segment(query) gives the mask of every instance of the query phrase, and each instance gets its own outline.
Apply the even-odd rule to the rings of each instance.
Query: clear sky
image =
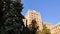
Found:
[[[24,9],[23,9],[22,13],[24,16],[27,12],[29,8],[30,9],[35,10],[40,12],[43,22],[50,22],[52,24],[58,24],[56,23],[60,22],[60,0],[22,0],[23,5]]]

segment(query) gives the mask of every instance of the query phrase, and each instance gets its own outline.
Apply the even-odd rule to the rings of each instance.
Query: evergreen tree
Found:
[[[36,19],[33,19],[30,25],[30,33],[32,34],[36,34],[38,28],[37,23],[35,20]]]
[[[20,2],[8,0],[0,0],[0,21],[1,19],[0,24],[0,34],[25,34],[23,33],[24,27],[23,20],[21,20],[25,17],[21,14],[22,8],[23,10],[23,5],[21,4],[21,0]]]

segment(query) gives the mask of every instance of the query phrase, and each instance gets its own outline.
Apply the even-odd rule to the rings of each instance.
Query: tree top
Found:
[[[22,0],[12,0],[10,1],[20,2]]]

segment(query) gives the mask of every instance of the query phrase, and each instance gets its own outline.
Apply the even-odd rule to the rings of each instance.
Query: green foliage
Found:
[[[50,30],[48,29],[47,29],[46,25],[43,25],[43,27],[42,31],[40,30],[36,31],[36,34],[51,34]]]
[[[23,20],[21,20],[25,17],[21,14],[21,12],[23,8],[22,6],[24,6],[20,3],[22,2],[17,2],[9,0],[0,0],[0,34],[24,34],[23,31],[24,31],[24,27]]]
[[[32,20],[32,21],[29,28],[24,26],[22,18],[23,20],[24,18],[25,17],[21,14],[23,7],[23,3],[22,5],[21,0],[20,1],[19,3],[19,0],[15,1],[9,0],[0,0],[0,34],[50,34],[50,30],[48,29],[47,28],[44,24],[43,27],[42,33],[40,30],[38,31],[37,32],[38,28],[37,23],[34,18],[34,20]]]
[[[48,29],[47,29],[46,25],[43,25],[42,34],[51,34],[50,30]]]
[[[39,30],[35,33],[38,34],[42,34],[41,30]]]
[[[29,27],[30,27],[29,30],[30,28],[30,33],[32,34],[36,34],[37,28],[38,30],[37,22],[34,20],[32,20],[32,21]]]

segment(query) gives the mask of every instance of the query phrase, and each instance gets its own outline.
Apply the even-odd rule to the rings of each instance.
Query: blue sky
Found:
[[[43,22],[50,22],[52,24],[58,24],[56,23],[60,22],[60,0],[22,0],[23,5],[24,9],[23,9],[22,13],[24,16],[27,12],[29,8],[30,9],[35,10],[40,12]]]

